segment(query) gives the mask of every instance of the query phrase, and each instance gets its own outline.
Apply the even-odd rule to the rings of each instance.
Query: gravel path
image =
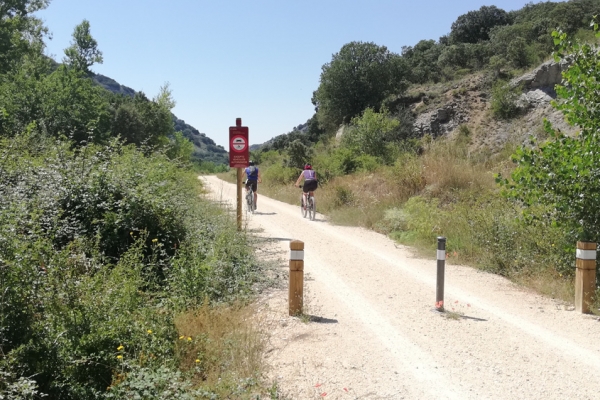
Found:
[[[271,334],[266,362],[271,366],[270,379],[277,381],[280,393],[290,399],[600,399],[600,323],[597,317],[579,314],[558,302],[521,289],[501,277],[462,266],[446,265],[445,307],[463,315],[459,318],[447,318],[433,311],[435,301],[436,269],[435,253],[430,260],[416,258],[407,247],[399,246],[385,236],[360,228],[335,226],[328,223],[323,215],[318,214],[315,222],[301,217],[299,208],[259,195],[258,212],[247,219],[248,227],[262,236],[274,239],[283,261],[288,258],[290,238],[305,242],[305,311],[315,317],[309,324],[288,316],[287,289],[275,291],[269,295],[263,312],[269,317]],[[215,200],[235,203],[235,186],[211,176],[202,177]]]

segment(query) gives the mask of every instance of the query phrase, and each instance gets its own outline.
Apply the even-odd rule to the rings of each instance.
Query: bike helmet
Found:
[[[249,162],[249,166],[254,166],[254,161],[250,160]]]
[[[305,163],[304,170],[308,170],[312,169],[312,166],[311,165],[307,163],[306,165]]]

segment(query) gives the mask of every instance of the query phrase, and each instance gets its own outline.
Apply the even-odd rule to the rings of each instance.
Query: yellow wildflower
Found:
[[[190,337],[188,337],[187,340],[190,341],[193,339]]]
[[[195,362],[198,363],[201,361],[198,359],[196,359]]]
[[[153,241],[151,242],[155,243],[159,240],[156,238],[151,240]]]
[[[121,359],[124,357],[122,355],[118,355],[117,358],[117,359]]]
[[[148,334],[152,334],[152,330],[148,329],[147,332]]]
[[[182,335],[182,336],[179,337],[180,340],[182,340],[186,337]]]
[[[124,349],[124,346],[122,345],[121,344],[118,348],[117,346],[117,350],[120,351]]]

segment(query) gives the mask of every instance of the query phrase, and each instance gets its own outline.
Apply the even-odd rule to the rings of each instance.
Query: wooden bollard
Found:
[[[289,282],[289,316],[295,316],[302,312],[303,306],[303,285],[304,255],[304,242],[297,240],[290,241]]]
[[[575,292],[575,310],[582,313],[589,313],[593,295],[595,291],[596,281],[596,255],[597,243],[591,242],[577,242],[576,257],[576,269]]]

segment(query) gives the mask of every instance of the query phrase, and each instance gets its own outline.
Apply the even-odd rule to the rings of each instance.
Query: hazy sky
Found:
[[[251,144],[262,143],[273,137],[290,131],[313,116],[312,93],[318,88],[321,69],[343,45],[352,41],[372,42],[385,46],[392,52],[400,53],[403,46],[413,46],[422,39],[437,39],[448,32],[458,16],[486,5],[494,5],[507,11],[521,9],[529,0],[497,0],[493,2],[477,0],[277,0],[52,0],[49,7],[38,14],[52,33],[52,40],[47,41],[47,53],[60,62],[64,55],[63,50],[70,45],[73,28],[85,19],[90,20],[91,32],[103,53],[104,64],[92,66],[93,71],[107,76],[152,98],[156,95],[163,84],[169,81],[176,104],[173,113],[229,150],[228,127],[234,125],[238,116],[249,129]]]

